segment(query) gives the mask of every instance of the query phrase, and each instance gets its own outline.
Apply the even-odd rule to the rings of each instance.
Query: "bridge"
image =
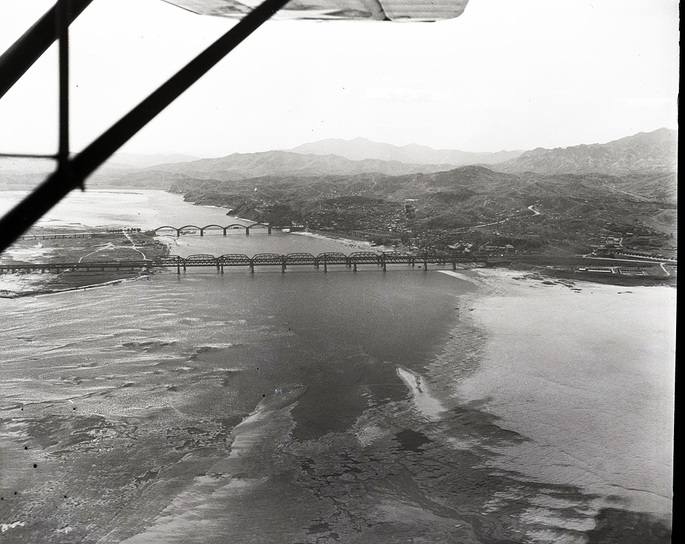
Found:
[[[168,225],[161,226],[154,229],[155,234],[162,235],[168,233],[175,234],[178,238],[183,234],[194,234],[198,233],[203,237],[205,232],[216,231],[221,231],[225,237],[229,230],[244,230],[246,235],[249,235],[252,229],[266,229],[268,234],[272,234],[272,225],[265,223],[258,222],[247,225],[235,223],[224,226],[217,224],[212,224],[204,226],[192,225],[191,224],[180,227],[176,227]]]
[[[261,253],[250,256],[243,254],[226,254],[219,256],[208,254],[194,254],[187,257],[171,256],[150,260],[98,261],[66,263],[12,263],[0,264],[0,273],[7,273],[37,271],[43,272],[48,271],[60,272],[70,270],[98,271],[113,270],[144,270],[149,271],[155,268],[175,268],[178,274],[194,267],[212,267],[222,274],[226,267],[246,267],[253,273],[257,267],[280,267],[282,272],[293,266],[310,266],[327,272],[329,266],[340,265],[356,270],[359,265],[376,265],[386,272],[388,265],[403,264],[413,267],[417,265],[425,271],[428,264],[449,265],[455,270],[457,263],[474,262],[474,258],[465,258],[447,254],[429,253],[418,255],[395,251],[388,251],[380,253],[369,251],[360,251],[347,255],[340,252],[327,252],[316,255],[308,253],[291,253],[285,254]],[[488,262],[485,258],[480,262]]]
[[[143,269],[149,271],[156,265],[152,260],[123,260],[121,261],[96,261],[37,263],[0,263],[0,273],[37,272],[62,272],[71,270],[90,271],[123,270],[129,270],[134,271]]]
[[[244,254],[226,254],[219,256],[204,254],[195,254],[184,258],[178,256],[164,257],[154,263],[154,266],[167,267],[175,267],[178,274],[190,267],[212,267],[222,274],[225,267],[249,267],[252,273],[256,267],[268,266],[280,267],[283,273],[289,266],[312,266],[317,269],[323,268],[324,272],[328,272],[328,267],[334,265],[342,265],[357,271],[358,265],[376,265],[385,271],[390,264],[402,264],[414,267],[418,264],[423,266],[424,271],[428,264],[451,265],[455,270],[457,262],[473,262],[473,259],[441,254],[426,254],[419,256],[403,252],[392,251],[379,253],[370,251],[353,252],[349,255],[339,252],[327,252],[316,255],[308,253],[291,253],[287,254],[265,253],[256,254],[251,257]]]

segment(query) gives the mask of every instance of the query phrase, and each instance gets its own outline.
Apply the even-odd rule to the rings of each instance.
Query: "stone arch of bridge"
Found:
[[[202,228],[196,225],[185,225],[177,229],[178,236],[179,235],[186,229],[195,229],[199,231],[202,236],[203,232]]]
[[[246,234],[249,234],[251,229],[258,228],[266,228],[268,232],[268,234],[271,234],[272,230],[272,229],[271,225],[265,223],[257,222],[245,227],[246,229]]]
[[[161,231],[170,230],[177,234],[178,236],[178,230],[176,227],[168,225],[164,225],[157,228],[152,231],[157,234],[161,232]]]
[[[231,224],[224,227],[225,231],[230,230],[236,230],[243,229],[247,229],[247,226],[243,224],[237,224],[233,223],[235,224]]]
[[[220,225],[216,224],[205,225],[201,230],[201,233],[203,233],[210,230],[221,230],[225,235],[226,233],[226,228]]]

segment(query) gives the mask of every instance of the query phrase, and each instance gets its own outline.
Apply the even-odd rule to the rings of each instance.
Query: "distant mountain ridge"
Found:
[[[457,150],[438,150],[425,146],[410,144],[402,146],[376,142],[360,137],[352,140],[336,139],[327,139],[301,145],[288,151],[296,153],[315,155],[335,155],[355,161],[370,159],[418,164],[446,164],[454,166],[460,166],[474,164],[491,164],[505,161],[518,157],[524,151],[476,152],[469,152]]]
[[[124,153],[119,152],[114,154],[108,161],[107,164],[112,167],[145,168],[161,164],[166,164],[183,162],[187,162],[199,159],[201,157],[181,154],[156,154],[148,155]]]
[[[539,148],[525,152],[473,153],[433,149],[413,144],[401,147],[358,138],[349,141],[332,139],[302,145],[291,151],[270,151],[255,153],[235,153],[224,157],[189,160],[195,157],[176,155],[135,156],[117,153],[86,182],[92,187],[141,188],[167,189],[179,180],[207,180],[230,181],[264,177],[289,177],[356,176],[368,174],[387,176],[402,176],[450,171],[459,166],[484,165],[499,172],[516,174],[527,172],[549,175],[564,174],[573,175],[596,174],[619,176],[631,174],[671,174],[677,171],[677,130],[663,128],[652,132],[640,133],[603,144],[580,145],[553,149]],[[30,159],[0,158],[0,188],[8,189],[33,188],[54,168],[53,162]],[[377,158],[359,158],[372,154]]]
[[[173,172],[196,178],[207,178],[229,180],[235,180],[266,176],[291,176],[352,175],[367,173],[375,173],[389,175],[401,175],[446,170],[453,167],[448,164],[409,164],[398,161],[387,161],[375,159],[367,159],[355,161],[336,155],[312,155],[283,151],[268,151],[248,154],[235,153],[225,157],[154,166],[150,170]]]
[[[381,144],[362,138],[348,141],[332,139],[303,145],[292,151],[271,151],[255,153],[235,153],[225,157],[151,166],[148,171],[168,172],[183,175],[196,179],[235,180],[272,176],[308,176],[376,174],[395,176],[433,173],[455,169],[454,161],[472,161],[498,171],[508,173],[534,172],[540,174],[583,174],[624,175],[630,173],[658,173],[675,172],[677,165],[677,131],[663,128],[649,133],[641,133],[604,144],[579,145],[565,148],[549,149],[540,148],[525,152],[473,153],[454,151],[438,151],[418,145],[399,147],[388,144]],[[494,161],[497,157],[502,158],[513,153],[514,157],[501,162],[483,163],[482,158]],[[359,158],[372,154],[377,158]],[[402,155],[404,160],[390,159]],[[436,162],[425,163],[430,158]],[[459,166],[469,166],[460,162]]]
[[[648,133],[643,132],[603,144],[580,145],[563,148],[548,149],[540,148],[525,152],[518,157],[492,166],[496,170],[510,173],[533,172],[544,174],[583,174],[596,173],[610,175],[620,175],[634,173],[676,172],[677,168],[677,130],[662,128]]]

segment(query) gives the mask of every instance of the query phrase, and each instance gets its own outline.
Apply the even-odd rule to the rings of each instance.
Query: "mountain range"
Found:
[[[598,173],[610,175],[620,175],[632,173],[675,172],[677,168],[677,131],[664,128],[648,133],[643,132],[603,144],[580,145],[564,148],[549,149],[539,148],[523,153],[512,159],[493,165],[493,169],[511,173],[528,171],[546,174],[577,174]]]
[[[378,143],[361,138],[350,140],[325,140],[304,145],[289,151],[271,151],[255,153],[235,153],[224,157],[165,163],[126,172],[117,171],[105,176],[103,172],[94,180],[96,185],[109,184],[124,186],[164,188],[164,179],[176,181],[183,179],[231,181],[269,176],[283,177],[302,176],[354,176],[371,173],[388,176],[400,176],[448,171],[460,166],[478,164],[499,172],[512,173],[531,172],[541,174],[583,174],[596,173],[610,175],[675,172],[677,167],[677,131],[663,128],[649,133],[641,133],[604,144],[581,145],[564,148],[548,149],[540,148],[526,152],[470,153],[460,151],[436,150],[423,146],[396,146]],[[440,162],[423,162],[431,160]]]
[[[327,139],[311,143],[304,144],[290,150],[291,152],[308,155],[336,155],[354,161],[373,159],[388,161],[397,161],[413,164],[446,164],[454,166],[460,166],[472,164],[493,164],[516,158],[524,151],[477,152],[469,152],[457,150],[438,150],[425,146],[410,144],[403,146],[396,146],[391,144],[379,143],[360,137],[352,140],[334,139]]]
[[[360,139],[347,142],[329,140],[290,150],[163,166],[179,177],[170,188],[192,202],[230,207],[239,216],[283,225],[293,221],[306,222],[315,229],[366,232],[374,240],[391,240],[423,246],[445,247],[459,240],[480,244],[487,240],[498,240],[523,248],[571,253],[588,251],[611,234],[628,240],[630,236],[641,236],[633,246],[645,250],[656,247],[666,252],[675,252],[677,215],[676,170],[677,132],[664,129],[643,133],[604,144],[583,145],[560,149],[535,149],[498,163],[452,166],[381,160],[407,150]],[[334,152],[368,158],[353,160],[330,154],[302,154],[302,151]],[[410,217],[401,211],[408,198],[415,208]],[[253,177],[238,177],[243,172]]]
[[[94,187],[106,186],[166,189],[171,183],[180,179],[198,179],[235,180],[266,176],[295,176],[354,175],[370,173],[392,176],[447,171],[455,167],[475,164],[484,165],[493,170],[509,173],[532,172],[542,174],[576,174],[599,173],[609,175],[621,175],[639,173],[675,172],[677,168],[677,131],[663,128],[652,132],[637,134],[603,144],[580,145],[553,149],[538,148],[530,151],[502,151],[495,153],[474,153],[455,150],[439,150],[412,144],[400,147],[359,138],[351,140],[329,139],[302,145],[289,151],[278,150],[256,153],[235,153],[224,157],[198,159],[181,155],[140,156],[127,154],[116,154],[87,183]],[[28,159],[0,159],[0,187],[18,188],[24,185],[35,186],[38,174],[48,172],[52,166],[51,161],[32,161]]]
[[[225,157],[199,160],[188,162],[158,165],[150,168],[152,170],[164,171],[182,174],[201,179],[206,178],[230,180],[243,179],[271,175],[287,176],[354,175],[371,172],[388,175],[402,175],[412,173],[441,171],[452,168],[451,164],[414,164],[391,160],[383,160],[372,158],[357,160],[352,160],[336,155],[308,155],[286,151],[268,151],[248,154],[236,153]]]
[[[413,146],[398,147],[364,140],[324,140],[290,150],[232,154],[221,158],[183,160],[185,156],[143,168],[134,168],[132,159],[111,161],[88,180],[88,187],[161,189],[183,194],[187,201],[226,207],[242,217],[279,225],[305,221],[314,229],[403,233],[404,239],[415,238],[420,244],[450,244],[455,236],[479,242],[504,231],[517,244],[531,244],[531,236],[545,244],[564,244],[569,251],[585,250],[611,233],[639,233],[662,248],[677,248],[676,230],[677,218],[677,131],[661,129],[605,143],[497,154],[471,154]],[[24,188],[20,185],[35,181],[35,171],[21,173],[0,169],[0,188]],[[415,202],[411,216],[403,213],[406,198]],[[475,164],[456,166],[448,161],[479,161]]]

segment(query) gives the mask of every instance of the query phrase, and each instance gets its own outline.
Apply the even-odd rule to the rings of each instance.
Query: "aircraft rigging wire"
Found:
[[[83,186],[83,182],[118,149],[251,34],[286,4],[290,0],[265,0],[190,62],[72,159],[68,159],[36,189],[0,219],[0,253],[8,248],[15,240],[73,189]]]

